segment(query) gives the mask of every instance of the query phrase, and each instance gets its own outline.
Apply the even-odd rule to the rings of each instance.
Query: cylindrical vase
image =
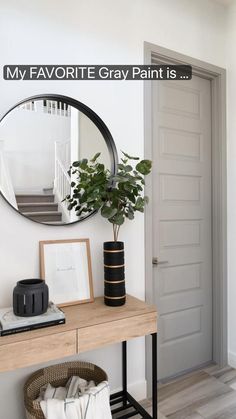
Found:
[[[111,306],[119,306],[124,305],[126,301],[125,278],[125,268],[124,247],[124,243],[119,241],[119,242],[112,241],[110,242],[105,242],[103,247],[104,251],[104,301],[106,305]]]

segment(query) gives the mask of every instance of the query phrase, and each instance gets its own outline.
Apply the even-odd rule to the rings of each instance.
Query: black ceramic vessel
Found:
[[[111,306],[119,306],[124,305],[126,301],[125,278],[125,271],[124,248],[124,242],[119,242],[112,241],[110,242],[105,242],[104,245],[104,301],[106,305]]]
[[[18,281],[16,286],[13,291],[13,310],[15,315],[23,317],[27,317],[40,315],[46,312],[48,307],[48,302],[49,298],[48,287],[44,280],[40,279],[23,279],[25,280]]]

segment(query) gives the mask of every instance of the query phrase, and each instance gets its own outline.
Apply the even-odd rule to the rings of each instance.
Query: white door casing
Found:
[[[152,83],[153,136],[153,197],[153,251],[159,262],[166,262],[153,266],[154,290],[159,316],[158,378],[162,379],[174,375],[212,360],[212,225],[211,186],[211,84],[209,80],[194,75],[191,81],[164,81]]]

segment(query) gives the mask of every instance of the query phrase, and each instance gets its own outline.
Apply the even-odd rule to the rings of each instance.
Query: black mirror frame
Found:
[[[9,109],[3,116],[0,120],[0,124],[6,116],[12,111],[19,106],[27,102],[46,99],[45,100],[59,101],[57,100],[63,101],[70,106],[75,108],[79,111],[83,112],[96,126],[102,135],[108,148],[109,153],[111,160],[111,173],[115,174],[117,170],[118,160],[118,155],[115,143],[113,138],[108,128],[101,118],[90,108],[83,103],[72,98],[64,95],[54,94],[41,94],[39,95],[32,96],[22,100]],[[53,227],[69,226],[81,222],[90,218],[98,212],[96,210],[91,213],[87,216],[71,223],[51,224],[41,222],[31,219],[23,214],[19,211],[12,205],[8,201],[0,190],[0,195],[8,204],[12,208],[19,214],[30,221],[34,222],[38,224]]]

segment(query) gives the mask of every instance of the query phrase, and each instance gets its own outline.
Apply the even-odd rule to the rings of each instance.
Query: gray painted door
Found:
[[[159,316],[158,371],[158,379],[166,378],[208,362],[212,359],[212,250],[211,227],[211,88],[210,81],[193,75],[192,81],[165,81],[153,83],[153,198],[154,230],[153,234],[154,254],[158,259],[157,264],[153,266],[155,293]]]

